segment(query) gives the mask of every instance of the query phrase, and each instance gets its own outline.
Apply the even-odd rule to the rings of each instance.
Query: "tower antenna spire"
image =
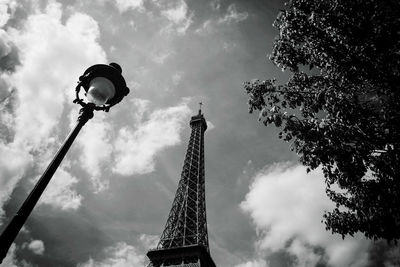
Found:
[[[202,107],[203,103],[201,102],[199,102],[199,115],[201,115]]]

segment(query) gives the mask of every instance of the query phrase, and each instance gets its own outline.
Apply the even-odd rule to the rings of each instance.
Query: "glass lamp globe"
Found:
[[[98,106],[104,105],[108,100],[113,98],[115,94],[115,88],[112,82],[108,79],[104,77],[96,77],[91,80],[89,84],[89,88],[87,92],[86,97],[89,103],[90,102],[95,104]]]

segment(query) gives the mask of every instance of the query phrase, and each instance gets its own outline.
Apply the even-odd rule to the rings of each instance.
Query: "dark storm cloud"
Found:
[[[3,71],[11,72],[15,71],[15,67],[20,64],[18,49],[13,43],[9,43],[8,45],[7,43],[7,47],[0,44],[0,71],[5,72]]]
[[[296,256],[291,254],[285,250],[280,250],[276,252],[267,257],[267,261],[269,262],[269,266],[272,267],[290,267],[295,266],[296,262],[297,262],[297,258]]]
[[[16,91],[14,88],[10,93],[7,89],[7,85],[0,79],[0,139],[8,143],[12,142],[14,134],[14,115],[16,99]]]
[[[369,262],[367,267],[388,266],[386,267],[393,266],[400,266],[400,248],[398,245],[391,243],[393,244],[388,244],[387,242],[383,240],[379,240],[379,241],[374,242],[370,249],[369,254]]]
[[[45,7],[45,3],[49,1],[45,0],[33,1],[27,0],[20,0],[13,2],[12,0],[8,5],[8,9],[7,11],[10,16],[8,20],[4,26],[4,29],[13,28],[17,29],[21,29],[23,26],[25,22],[27,17],[34,12],[36,6],[39,7],[43,8]]]

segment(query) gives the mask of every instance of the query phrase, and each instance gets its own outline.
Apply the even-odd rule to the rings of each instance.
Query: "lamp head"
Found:
[[[129,89],[126,85],[126,83],[122,75],[122,68],[116,63],[110,63],[109,65],[99,64],[89,67],[79,79],[78,85],[76,88],[76,99],[73,101],[83,106],[87,104],[79,97],[79,93],[81,86],[85,90],[88,103],[96,104],[94,109],[108,111],[110,107],[118,103],[129,93]]]

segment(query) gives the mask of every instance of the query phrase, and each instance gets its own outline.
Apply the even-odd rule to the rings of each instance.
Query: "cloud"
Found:
[[[179,71],[175,73],[172,76],[172,81],[175,86],[177,86],[182,80],[184,73],[185,72]]]
[[[145,248],[148,249],[156,248],[159,240],[161,238],[157,235],[155,235],[141,234],[139,238],[139,239]]]
[[[7,23],[15,9],[17,5],[17,1],[13,0],[1,0],[0,3],[0,27],[2,27]]]
[[[143,119],[146,113],[147,114],[149,111],[149,106],[151,102],[149,100],[137,98],[131,98],[130,102],[131,101],[133,109],[131,110],[130,115],[133,116],[133,122],[132,120],[133,125],[137,126]]]
[[[107,258],[101,261],[96,261],[90,258],[88,262],[82,264],[78,264],[78,267],[114,267],[137,266],[145,266],[145,258],[143,254],[138,252],[136,248],[123,242],[121,242],[112,247],[105,249],[105,253],[107,256]]]
[[[223,17],[218,20],[218,23],[223,24],[231,24],[240,22],[247,19],[248,15],[248,13],[246,12],[238,12],[235,4],[232,4],[228,6],[227,12]]]
[[[212,18],[205,20],[201,26],[195,32],[201,35],[211,34],[217,31],[218,27],[224,26],[227,27],[238,23],[247,19],[249,14],[246,12],[239,12],[237,9],[235,4],[228,5],[227,11],[222,17]],[[223,46],[224,50],[228,51],[232,50],[235,46],[235,44],[230,44],[224,41]],[[211,4],[211,6],[214,11],[220,9],[219,1],[216,2],[216,4]],[[213,3],[215,2],[210,2]]]
[[[15,267],[19,266],[17,264],[16,256],[15,251],[16,253],[16,247],[15,243],[13,243],[8,251],[8,252],[5,258],[3,259],[2,266],[11,267]]]
[[[17,259],[17,254],[18,248],[14,242],[9,249],[6,256],[3,260],[1,266],[8,267],[32,267],[37,266],[30,263],[23,259],[21,260]]]
[[[97,115],[90,123],[90,127],[85,127],[82,131],[77,139],[77,143],[81,146],[82,150],[79,157],[80,164],[90,176],[95,193],[101,192],[109,187],[109,180],[105,180],[102,175],[106,171],[112,171],[124,175],[141,174],[148,173],[154,170],[155,158],[159,152],[167,147],[175,145],[180,142],[180,134],[182,126],[190,111],[185,100],[180,104],[174,107],[156,110],[151,112],[150,108],[150,101],[136,98],[132,98],[127,108],[126,112],[131,122],[130,126],[121,128],[116,135],[112,132],[111,124],[106,122],[103,113]],[[106,164],[111,161],[116,164]]]
[[[184,34],[189,27],[191,25],[193,21],[192,22],[193,13],[189,14],[188,10],[188,6],[184,0],[178,0],[173,3],[172,7],[169,7],[161,11],[161,14],[171,22],[172,23],[166,27],[165,31],[170,32],[172,28],[175,29],[176,32],[180,34]]]
[[[257,229],[259,238],[256,244],[257,249],[267,254],[276,252],[280,250],[284,250],[297,257],[298,266],[314,266],[318,263],[325,262],[334,267],[357,266],[364,266],[368,260],[368,250],[371,243],[360,235],[342,240],[341,236],[332,234],[326,231],[321,219],[324,211],[332,209],[334,205],[325,194],[322,171],[315,171],[307,175],[304,166],[291,166],[287,164],[275,164],[258,172],[255,176],[249,192],[240,206],[245,212],[249,214]]]
[[[8,3],[1,1],[0,4],[0,27],[3,27],[7,22],[10,16],[10,15],[7,11],[8,7]]]
[[[144,5],[144,1],[142,0],[115,0],[115,3],[118,9],[121,13],[125,12],[129,10],[137,10],[141,12],[143,12],[145,9],[143,3]]]
[[[195,32],[202,35],[212,33],[214,30],[215,22],[211,19],[207,19],[202,25],[202,26],[197,29],[196,30]]]
[[[209,4],[212,9],[212,10],[217,11],[219,10],[221,6],[220,1],[221,0],[214,0],[209,3]]]
[[[16,66],[20,63],[19,58],[18,50],[14,43],[9,39],[11,39],[8,33],[2,29],[0,29],[0,70],[3,71],[14,71]]]
[[[93,64],[106,61],[105,53],[98,42],[100,32],[96,21],[88,15],[80,13],[75,13],[69,17],[62,19],[61,4],[51,1],[42,12],[38,9],[24,21],[18,29],[10,27],[5,30],[0,30],[1,39],[0,44],[2,60],[7,57],[7,61],[2,61],[2,67],[6,66],[7,72],[2,74],[2,86],[9,88],[15,88],[15,95],[12,102],[12,112],[8,111],[7,119],[2,115],[2,123],[6,123],[9,130],[0,145],[0,164],[1,174],[0,181],[1,195],[0,202],[1,208],[28,167],[41,164],[49,158],[49,154],[58,144],[57,140],[59,132],[60,119],[65,107],[70,107],[74,92],[73,87],[78,78],[87,67]],[[64,209],[76,209],[80,205],[82,197],[71,188],[78,180],[61,168],[54,177],[41,201]],[[18,50],[18,57],[14,56],[14,62],[10,54],[15,54]],[[19,65],[15,66],[18,60]]]
[[[253,261],[249,261],[241,264],[235,265],[235,267],[266,267],[268,266],[266,262],[264,261],[266,260],[251,260]]]
[[[177,106],[157,110],[151,113],[148,120],[140,123],[135,131],[130,127],[124,127],[119,132],[115,144],[115,166],[112,171],[124,175],[141,174],[148,173],[154,170],[155,164],[155,158],[156,154],[167,147],[175,145],[180,142],[180,133],[185,122],[191,112],[185,101]]]
[[[226,52],[232,52],[237,46],[237,44],[232,42],[223,42],[222,47]]]
[[[165,53],[160,52],[160,53],[153,54],[151,57],[151,58],[155,63],[159,64],[163,64],[168,58],[173,53],[169,52],[163,52]]]
[[[207,127],[208,131],[209,131],[215,128],[215,126],[211,121],[207,120]]]
[[[176,2],[176,6],[172,8],[162,11],[162,13],[167,19],[176,24],[182,23],[182,22],[186,20],[187,12],[187,5],[185,1],[181,0]]]
[[[12,75],[7,78],[10,84],[17,88],[19,104],[16,111],[16,141],[24,143],[25,148],[34,150],[51,142],[49,137],[57,124],[64,108],[64,104],[67,99],[71,100],[74,92],[71,88],[85,68],[91,64],[105,61],[105,53],[97,42],[99,31],[97,23],[90,17],[84,14],[76,13],[67,20],[65,26],[61,22],[62,13],[60,4],[50,3],[44,12],[29,16],[26,23],[21,31],[14,30],[9,33],[20,52],[21,64]]]
[[[51,181],[46,188],[45,191],[39,201],[40,204],[46,204],[64,210],[75,210],[79,208],[81,204],[83,197],[76,192],[73,187],[77,182],[78,184],[78,179],[62,168],[59,168],[55,174]]]
[[[27,153],[23,151],[18,147],[15,147],[15,144],[11,144],[7,145],[0,141],[0,218],[4,216],[4,212],[2,208],[4,204],[9,198],[13,190],[20,179],[24,173],[26,168],[31,165],[33,161],[32,156]]]
[[[90,176],[91,181],[95,188],[95,192],[100,192],[108,188],[108,181],[101,181],[100,178],[102,171],[102,167],[110,160],[113,149],[109,135],[112,126],[104,120],[104,113],[99,113],[90,122],[90,127],[85,127],[82,131],[77,139],[77,143],[81,145],[82,149],[79,159],[81,165]]]
[[[45,247],[43,241],[39,240],[34,240],[30,242],[27,247],[35,254],[39,255],[43,255],[44,251],[45,251]]]

